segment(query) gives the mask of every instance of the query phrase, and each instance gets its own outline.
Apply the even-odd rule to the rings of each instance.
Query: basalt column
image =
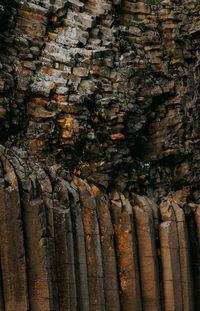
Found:
[[[198,0],[140,0],[0,0],[0,311],[199,311],[200,275],[200,143],[199,120],[200,86],[199,81],[200,5]]]

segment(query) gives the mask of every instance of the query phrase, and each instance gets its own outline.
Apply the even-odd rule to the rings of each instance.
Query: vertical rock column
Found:
[[[29,309],[28,294],[27,286],[26,265],[23,228],[20,204],[20,198],[18,188],[18,183],[13,168],[7,159],[3,154],[4,152],[3,147],[0,150],[0,157],[2,165],[4,177],[4,182],[1,181],[0,188],[0,250],[1,260],[2,280],[4,297],[5,307],[6,311],[13,311],[17,310],[26,311]]]
[[[63,252],[62,256],[57,255],[57,269],[59,272],[63,282],[60,285],[58,280],[59,296],[63,298],[62,307],[65,307],[64,301],[70,301],[71,310],[76,310],[78,305],[79,310],[84,311],[89,310],[89,297],[88,288],[87,265],[86,251],[84,231],[83,220],[79,199],[78,190],[73,181],[69,182],[63,178],[59,177],[57,180],[57,191],[59,195],[59,200],[55,201],[55,215],[56,219],[63,217],[62,223],[63,222],[62,228],[64,232],[62,232],[62,238],[59,242],[59,237],[56,241],[57,250],[59,250],[58,243],[62,243]],[[67,279],[63,278],[59,263],[61,257],[62,257],[62,263]],[[59,225],[56,228],[56,236],[61,236]],[[69,288],[68,292],[65,290],[66,284]]]
[[[190,246],[189,242],[187,225],[186,224],[184,211],[182,210],[176,202],[172,202],[173,209],[176,217],[177,226],[179,243],[180,264],[181,274],[182,293],[183,297],[183,301],[184,311],[193,311],[194,309],[194,305],[193,284],[191,266],[190,250]]]
[[[91,186],[96,200],[97,208],[97,214],[100,228],[100,232],[102,253],[104,280],[105,304],[105,309],[111,311],[119,311],[120,309],[119,290],[117,272],[117,262],[114,243],[114,230],[112,225],[108,199],[102,194],[96,186]]]
[[[195,305],[197,311],[200,304],[200,274],[199,270],[200,262],[200,205],[198,204],[189,204],[190,208],[191,208],[191,212],[188,218],[190,234],[191,248],[192,260],[192,264],[194,287]]]
[[[160,210],[162,218],[164,222],[160,224],[160,235],[161,253],[162,267],[162,271],[164,298],[164,310],[168,311],[175,310],[183,310],[182,284],[181,275],[180,259],[179,248],[179,241],[178,232],[175,215],[173,210],[168,200],[163,200],[160,206]]]
[[[0,311],[4,311],[5,310],[4,307],[4,300],[3,291],[3,287],[2,284],[3,286],[2,281],[2,271],[0,271]]]
[[[58,288],[59,300],[59,304],[60,310],[62,310],[71,311],[70,306],[70,299],[71,301],[70,292],[70,279],[69,281],[70,274],[68,270],[69,264],[68,254],[69,250],[68,249],[66,232],[68,229],[66,223],[66,212],[61,210],[55,209],[54,214],[55,237],[56,247],[56,256],[57,276]]]
[[[43,235],[45,239],[45,243],[47,248],[47,259],[49,278],[49,288],[51,292],[54,311],[58,310],[58,295],[57,288],[56,273],[55,250],[55,241],[54,226],[53,207],[52,186],[48,176],[44,170],[39,166],[34,164],[30,164],[30,165],[37,176],[38,185],[41,196],[44,205],[43,226],[45,226]]]
[[[156,247],[155,240],[155,228],[153,218],[153,213],[151,208],[147,200],[143,197],[137,195],[133,195],[135,202],[134,210],[136,230],[138,245],[139,262],[142,293],[143,310],[161,310],[160,299],[159,277],[158,272],[158,264]]]
[[[123,311],[138,311],[142,310],[140,291],[140,286],[138,264],[138,259],[136,245],[136,239],[134,230],[132,210],[127,211],[122,209],[122,205],[119,194],[115,193],[111,201],[112,215],[112,220],[114,227],[115,239],[117,255],[117,264],[119,276],[120,285],[121,301],[121,307]]]
[[[23,198],[23,202],[24,210],[23,215],[24,223],[25,239],[27,259],[27,269],[30,300],[30,304],[31,310],[35,311],[42,309],[50,311],[56,310],[58,309],[54,309],[53,300],[52,278],[51,273],[51,268],[49,260],[51,255],[49,251],[48,234],[46,219],[45,207],[42,198],[38,196],[31,200],[29,196],[24,193]],[[37,183],[35,176],[32,175],[32,180]]]
[[[69,193],[73,199],[73,204],[71,201],[70,204],[72,219],[74,237],[75,245],[74,243],[75,255],[76,270],[77,276],[76,278],[77,282],[77,292],[78,304],[79,310],[83,311],[87,311],[90,309],[89,292],[88,285],[87,262],[86,249],[86,245],[84,227],[83,213],[81,208],[79,195],[77,186],[75,184],[73,180],[69,188]]]
[[[26,258],[26,263],[27,279],[30,309],[33,311],[42,309],[47,311],[58,310],[57,303],[57,295],[55,271],[55,258],[54,239],[53,212],[51,196],[52,189],[48,177],[42,169],[32,161],[31,162],[23,160],[17,156],[17,150],[16,153],[11,156],[10,160],[13,164],[15,168],[15,172],[20,182],[19,184],[22,212],[24,239]]]
[[[88,284],[89,292],[90,310],[101,311],[105,310],[105,302],[103,284],[103,276],[102,259],[100,239],[99,229],[96,210],[96,203],[91,189],[82,179],[75,178],[74,180],[78,188],[80,195],[81,204],[83,216],[84,229],[86,242],[87,267],[88,273]]]

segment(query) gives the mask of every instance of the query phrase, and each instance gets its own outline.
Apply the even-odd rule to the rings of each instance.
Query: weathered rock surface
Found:
[[[199,310],[200,300],[200,204],[199,111],[200,94],[199,75],[200,5],[198,0],[166,0],[154,5],[134,0],[8,0],[0,0],[0,241],[0,311],[62,311],[66,310],[101,311],[133,310],[156,311],[188,311]]]

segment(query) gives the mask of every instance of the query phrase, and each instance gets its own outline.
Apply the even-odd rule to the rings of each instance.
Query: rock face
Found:
[[[165,0],[157,4],[131,0],[22,0],[0,0],[0,217],[0,311],[95,311],[162,311],[199,311],[200,299],[200,195],[199,118],[200,86],[199,79],[200,5],[198,0]]]

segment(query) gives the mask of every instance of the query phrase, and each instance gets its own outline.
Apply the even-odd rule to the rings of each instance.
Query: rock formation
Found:
[[[0,213],[0,311],[199,311],[200,293],[200,134],[199,130],[200,92],[199,72],[200,60],[200,19],[199,15],[200,5],[198,0],[165,0],[156,4],[133,0],[0,0]]]

